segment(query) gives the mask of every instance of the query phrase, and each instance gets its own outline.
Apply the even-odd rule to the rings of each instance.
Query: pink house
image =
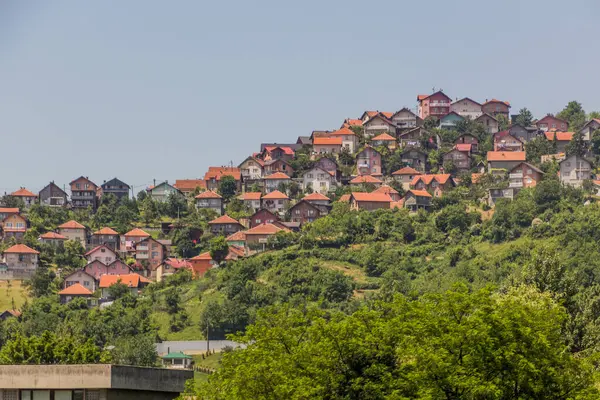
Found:
[[[450,110],[452,99],[446,95],[442,91],[438,91],[430,95],[418,95],[417,100],[419,104],[418,108],[419,116],[420,118],[424,119],[430,116],[440,118],[448,114]]]
[[[381,154],[371,146],[367,145],[364,149],[357,154],[356,160],[357,171],[359,175],[363,175],[382,176],[382,165]]]

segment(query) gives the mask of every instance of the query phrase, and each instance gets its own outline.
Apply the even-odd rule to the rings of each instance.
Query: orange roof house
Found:
[[[330,198],[318,192],[314,192],[312,193],[307,195],[302,199],[310,202],[311,201],[330,201]]]
[[[402,207],[406,208],[412,211],[416,211],[420,209],[428,210],[430,208],[432,195],[424,190],[416,190],[412,189],[407,191],[407,192],[402,200]]]
[[[91,296],[93,293],[82,285],[78,283],[76,283],[60,291],[58,294],[62,296]]]
[[[383,185],[371,193],[377,194],[382,193],[380,194],[385,194],[389,195],[392,199],[394,201],[399,201],[400,197],[399,192],[390,186],[386,185]]]
[[[381,180],[370,175],[361,175],[354,178],[350,181],[350,184],[373,184],[378,185],[383,184]]]
[[[131,230],[124,235],[126,237],[139,237],[144,238],[152,236],[143,230],[138,228],[133,228],[135,229]]]
[[[419,175],[422,173],[418,171],[411,167],[404,167],[392,173],[392,175]]]
[[[18,244],[13,246],[12,246],[4,251],[3,254],[39,254],[39,252],[23,244]]]
[[[276,190],[274,191],[269,193],[263,196],[262,195],[262,200],[289,200],[289,197],[285,194],[279,191],[280,190]]]
[[[69,221],[58,226],[59,229],[85,229],[85,226],[81,224],[76,221],[72,220]]]
[[[341,146],[342,142],[342,139],[338,137],[315,137],[313,140],[313,146],[318,145]]]
[[[240,190],[241,188],[241,169],[236,167],[209,167],[208,171],[205,173],[204,177],[205,185],[208,190],[217,190],[219,186],[221,179],[225,176],[232,176],[235,180],[237,184],[237,189]]]
[[[217,193],[213,191],[209,190],[204,192],[203,192],[194,197],[197,199],[222,199],[222,197]]]
[[[507,152],[495,151],[489,151],[487,154],[488,168],[488,172],[493,173],[499,173],[503,174],[509,171],[522,162],[526,161],[526,153],[523,151],[511,151]]]
[[[383,208],[389,209],[393,200],[388,194],[382,193],[372,193],[356,192],[352,192],[350,196],[350,204],[351,208],[356,210],[360,209],[373,211],[372,210]]]
[[[33,193],[25,188],[20,188],[20,189],[10,194],[10,196],[15,197],[37,197],[38,195]]]
[[[93,233],[93,235],[118,235],[118,232],[117,232],[111,228],[107,227],[105,227]]]
[[[55,232],[48,232],[41,235],[40,234],[40,238],[45,239],[50,239],[67,240],[67,237]]]
[[[120,283],[124,284],[131,288],[139,288],[145,286],[152,282],[144,277],[140,275],[135,273],[130,274],[114,275],[110,275],[106,274],[101,276],[99,286],[100,288],[105,289],[115,284]]]
[[[206,181],[199,179],[184,179],[180,180],[177,180],[173,186],[180,191],[185,194],[194,192],[196,188],[206,189]]]
[[[547,140],[552,141],[556,140],[559,141],[571,141],[574,135],[574,132],[549,131],[545,131],[544,134]]]
[[[425,175],[419,175],[414,177],[410,184],[410,188],[415,190],[430,191],[434,193],[436,197],[440,196],[446,191],[456,185],[450,174],[427,174]]]
[[[372,138],[371,141],[393,142],[397,141],[395,140],[397,139],[387,133],[382,133]]]
[[[291,179],[289,176],[282,172],[278,172],[274,173],[263,178],[266,180],[287,180]]]
[[[260,200],[262,196],[262,192],[246,192],[237,197],[240,200],[245,201]]]

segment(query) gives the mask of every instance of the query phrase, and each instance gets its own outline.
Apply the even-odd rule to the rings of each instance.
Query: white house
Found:
[[[333,189],[336,185],[336,181],[335,177],[328,172],[318,167],[315,167],[310,170],[304,173],[302,177],[303,179],[303,189],[306,190],[309,186],[314,192],[318,192],[324,194],[328,192]]]
[[[450,107],[450,112],[454,112],[460,116],[474,120],[481,116],[483,113],[481,104],[467,97],[452,103]]]
[[[560,181],[564,184],[579,187],[582,185],[584,180],[591,179],[591,163],[584,158],[575,154],[573,154],[559,163],[560,169],[560,176],[559,174]]]
[[[292,181],[290,177],[284,173],[280,172],[275,173],[264,177],[264,185],[266,193],[269,193],[279,189],[281,184],[288,184]]]

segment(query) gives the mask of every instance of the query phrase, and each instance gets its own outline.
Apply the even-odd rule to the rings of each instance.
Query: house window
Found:
[[[88,281],[83,281],[83,285],[86,287],[89,287],[90,286],[90,282]]]
[[[298,215],[300,215],[300,210],[295,210],[295,214]]]
[[[556,128],[556,124],[554,124],[556,123],[552,124],[552,128]]]
[[[566,167],[570,167],[570,165],[571,167],[570,162],[566,162],[565,165]]]
[[[257,219],[255,220],[257,224],[260,224],[261,223],[261,219]]]

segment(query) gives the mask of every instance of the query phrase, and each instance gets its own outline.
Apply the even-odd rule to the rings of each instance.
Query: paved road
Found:
[[[192,354],[205,352],[207,349],[207,341],[203,340],[198,341],[167,341],[156,344],[157,353],[160,355],[166,354],[170,352],[183,352],[187,354]],[[221,350],[225,347],[229,346],[235,348],[240,347],[244,348],[244,345],[228,340],[210,340],[210,350]]]

